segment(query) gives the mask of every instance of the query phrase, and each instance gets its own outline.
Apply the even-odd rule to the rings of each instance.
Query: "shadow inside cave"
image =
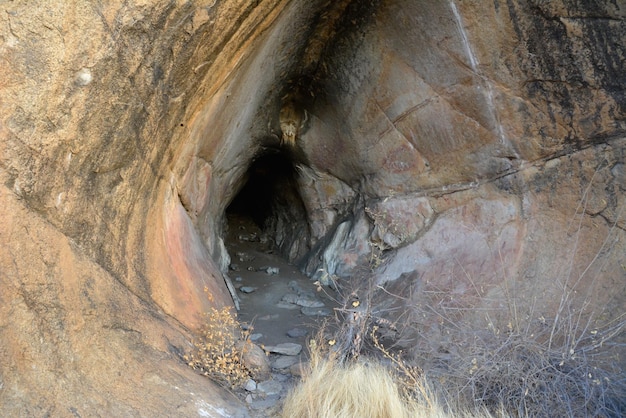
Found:
[[[225,237],[226,247],[231,258],[229,273],[240,301],[239,321],[245,326],[252,326],[252,339],[261,345],[270,346],[283,343],[296,343],[305,347],[295,361],[308,357],[307,344],[309,339],[315,337],[324,319],[334,315],[334,310],[338,305],[331,290],[318,287],[296,267],[297,260],[304,256],[303,251],[293,251],[293,247],[306,248],[303,243],[308,241],[308,228],[306,211],[298,190],[297,173],[289,152],[282,150],[270,150],[253,161],[246,175],[245,183],[226,210],[227,230]]]

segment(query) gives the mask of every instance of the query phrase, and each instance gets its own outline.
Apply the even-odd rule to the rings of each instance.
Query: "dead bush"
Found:
[[[225,307],[220,310],[213,308],[206,314],[206,322],[193,342],[194,350],[184,357],[189,366],[221,384],[234,388],[242,385],[249,379],[251,374],[244,364],[243,358],[248,344],[239,344],[243,341],[246,341],[249,335],[249,330],[243,330],[231,308]]]

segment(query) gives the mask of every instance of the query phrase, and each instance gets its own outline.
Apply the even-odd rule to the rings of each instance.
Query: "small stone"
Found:
[[[257,384],[257,390],[262,393],[269,396],[279,394],[283,389],[283,385],[279,382],[272,380],[268,380]]]
[[[247,262],[252,261],[256,258],[244,252],[237,252],[236,255],[241,262]]]
[[[281,298],[281,301],[293,304],[296,304],[299,298],[298,295],[290,293],[286,294]]]
[[[249,340],[252,341],[256,341],[263,337],[263,334],[261,333],[254,333],[249,336]]]
[[[237,282],[239,282],[243,281],[242,277],[238,276],[235,278],[236,283]]]
[[[244,293],[249,294],[247,293],[251,293],[258,289],[257,287],[247,286],[242,286],[239,290]]]
[[[282,302],[282,301],[276,304],[277,307],[285,309],[296,309],[300,308],[299,306],[291,303]]]
[[[294,364],[298,362],[298,358],[294,356],[279,356],[271,365],[272,369],[279,370],[281,370],[289,368]]]
[[[248,394],[245,399],[246,403],[251,404],[253,401],[254,400],[252,395],[250,394]]]
[[[257,235],[253,233],[249,234],[240,234],[238,237],[239,241],[242,241],[253,242],[257,240]]]
[[[331,314],[331,310],[329,308],[323,307],[318,307],[314,308],[308,307],[302,307],[301,309],[301,313],[307,316],[328,316]]]
[[[302,345],[295,343],[282,343],[275,346],[265,346],[265,350],[272,353],[280,354],[290,356],[294,356],[300,353],[302,349]]]
[[[304,289],[299,285],[297,281],[293,280],[289,282],[289,287],[295,292],[299,295],[303,293],[304,293]]]
[[[304,307],[313,308],[318,308],[326,306],[323,302],[319,300],[314,298],[304,297],[299,297],[296,302],[297,305]]]
[[[308,362],[298,362],[290,366],[290,373],[294,376],[300,377],[303,376],[304,372],[309,366]]]
[[[281,372],[277,373],[272,373],[272,379],[277,381],[283,383],[287,382],[290,378],[289,376]],[[294,358],[292,357],[287,357],[290,358]]]
[[[230,270],[235,271],[239,271],[240,269],[239,265],[235,263],[231,263],[229,266]]]
[[[286,334],[290,337],[293,338],[298,338],[303,337],[307,335],[307,330],[300,328],[293,328],[289,330],[288,330]]]
[[[264,351],[258,346],[249,341],[241,342],[242,357],[242,361],[245,367],[251,372],[251,376],[257,381],[265,380],[270,377],[270,364]]]
[[[280,271],[281,270],[277,267],[267,267],[265,270],[268,275],[278,275]]]
[[[249,379],[244,386],[244,389],[249,392],[252,392],[256,390],[257,388],[257,384],[255,380],[251,379]]]

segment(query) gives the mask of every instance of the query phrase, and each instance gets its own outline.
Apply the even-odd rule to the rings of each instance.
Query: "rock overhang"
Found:
[[[229,263],[222,241],[224,212],[244,182],[246,170],[265,147],[279,147],[281,101],[293,86],[313,86],[314,99],[307,99],[308,126],[298,143],[294,162],[303,166],[296,179],[305,210],[311,252],[303,267],[311,275],[321,268],[346,277],[371,259],[372,249],[381,248],[380,259],[389,261],[375,272],[383,283],[418,273],[418,281],[438,283],[451,294],[459,294],[473,285],[467,278],[487,277],[485,284],[495,284],[504,277],[522,284],[544,277],[558,282],[565,273],[552,261],[567,260],[567,270],[601,278],[597,286],[614,289],[607,306],[622,306],[620,275],[623,216],[624,112],[624,8],[615,3],[583,6],[565,1],[529,7],[526,2],[490,3],[388,1],[372,2],[210,2],[177,4],[163,2],[100,6],[75,12],[60,2],[48,25],[28,33],[41,10],[12,7],[4,20],[2,52],[11,65],[3,79],[8,92],[2,102],[2,174],[5,186],[35,213],[74,242],[76,248],[107,271],[135,295],[191,327],[197,326],[206,307],[231,304],[220,275]],[[326,37],[327,50],[313,42]],[[574,219],[579,228],[567,230]]]

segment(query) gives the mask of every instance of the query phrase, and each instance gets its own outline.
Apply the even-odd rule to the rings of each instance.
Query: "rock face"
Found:
[[[625,309],[626,151],[626,8],[622,2],[531,1],[445,2],[403,0],[357,1],[210,0],[193,2],[146,1],[71,4],[55,0],[43,2],[5,2],[0,15],[0,261],[0,402],[2,415],[93,414],[124,416],[237,416],[241,405],[187,368],[179,358],[207,308],[233,304],[222,275],[230,261],[223,243],[226,210],[236,197],[251,214],[263,207],[259,221],[280,251],[311,275],[331,281],[373,270],[376,282],[411,291],[410,306],[433,289],[453,306],[484,308],[476,293],[497,304],[506,287],[546,307],[562,287],[578,290],[609,318]],[[281,143],[279,112],[285,97],[307,115],[291,145]],[[258,196],[244,186],[261,178],[266,186]]]

